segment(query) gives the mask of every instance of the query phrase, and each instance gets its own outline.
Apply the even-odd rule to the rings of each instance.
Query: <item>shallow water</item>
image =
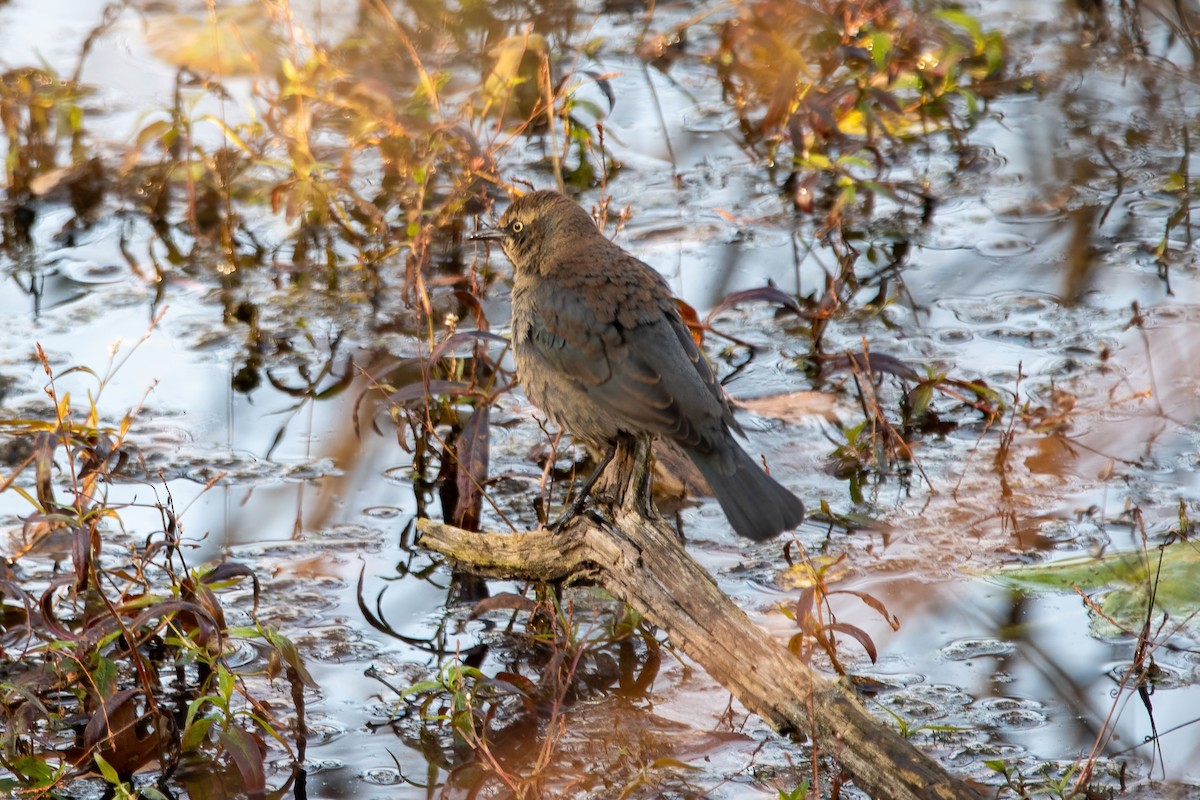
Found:
[[[950,726],[914,734],[916,741],[961,775],[995,781],[982,760],[1001,757],[1026,773],[1086,755],[1110,713],[1118,730],[1099,774],[1128,762],[1130,785],[1147,777],[1200,783],[1195,619],[1155,656],[1162,674],[1152,698],[1159,750],[1142,744],[1152,720],[1120,680],[1133,655],[1131,637],[1093,634],[1088,608],[1070,591],[1025,594],[1006,584],[999,567],[1139,548],[1140,525],[1155,545],[1200,499],[1196,343],[1200,313],[1197,255],[1184,226],[1168,234],[1167,273],[1155,257],[1167,210],[1180,200],[1160,183],[1185,158],[1193,176],[1197,160],[1166,132],[1200,109],[1196,64],[1160,27],[1147,26],[1155,57],[1121,60],[1097,45],[1093,62],[1079,64],[1078,20],[1061,5],[1012,2],[967,5],[1009,37],[1016,64],[1040,89],[998,98],[971,137],[982,155],[969,171],[937,147],[913,149],[894,169],[928,185],[941,203],[916,237],[887,306],[839,316],[826,334],[828,351],[862,348],[964,379],[981,379],[1028,410],[1043,406],[1046,425],[1015,425],[1003,476],[996,469],[999,433],[960,411],[954,430],[918,441],[919,473],[866,481],[861,503],[830,467],[834,426],[814,413],[795,423],[746,416],[751,448],[815,510],[825,500],[837,519],[810,518],[796,536],[814,555],[847,554],[839,587],[870,593],[901,621],[895,633],[861,603],[839,601],[838,620],[863,627],[880,651],[875,665],[848,642],[839,653],[853,673],[880,681],[874,699],[913,726]],[[68,246],[55,237],[72,213],[50,203],[38,211],[32,259],[22,264],[0,255],[0,374],[14,380],[0,413],[21,417],[45,410],[34,340],[57,366],[103,366],[118,339],[126,353],[164,307],[164,315],[102,394],[113,420],[147,398],[131,437],[165,481],[128,481],[107,488],[132,542],[162,526],[152,502],[169,490],[194,549],[191,562],[229,558],[250,566],[263,582],[264,617],[297,643],[320,687],[308,700],[307,797],[425,797],[437,792],[407,783],[445,780],[420,750],[421,725],[373,671],[397,689],[431,678],[444,660],[418,643],[466,653],[485,645],[497,670],[517,645],[497,631],[503,615],[468,621],[465,607],[446,608],[448,571],[408,545],[416,506],[408,459],[392,432],[353,431],[354,399],[363,385],[306,406],[265,382],[247,395],[232,388],[245,363],[248,326],[225,320],[226,294],[254,299],[262,326],[291,346],[268,366],[284,385],[298,386],[300,363],[362,363],[374,347],[411,352],[401,300],[385,293],[382,308],[245,269],[233,291],[206,269],[181,270],[161,286],[133,272],[118,248],[122,234],[153,239],[147,227],[112,216],[99,221]],[[588,35],[609,42],[587,67],[610,77],[618,100],[605,122],[612,154],[624,165],[606,189],[634,214],[618,241],[663,272],[683,299],[703,311],[734,290],[774,283],[785,292],[818,293],[834,262],[780,199],[777,186],[741,145],[714,76],[700,58],[682,59],[664,76],[623,47],[642,18],[587,9]],[[564,736],[548,787],[575,796],[610,797],[640,774],[651,776],[638,796],[771,797],[806,775],[800,751],[734,706],[734,728],[722,722],[729,695],[694,667],[666,655],[650,691],[619,698],[600,693],[565,710]],[[128,14],[99,40],[82,76],[99,91],[88,105],[88,128],[114,153],[169,96],[175,69],[155,58],[136,15]],[[734,538],[708,499],[681,511],[690,550],[732,597],[784,643],[796,629],[776,608],[789,600],[778,543],[748,547]],[[13,2],[0,5],[0,57],[5,68],[46,60],[67,73],[104,4]],[[763,349],[726,387],[748,399],[814,388],[800,361],[809,343],[762,305],[721,314],[715,325]],[[515,473],[523,482],[497,488],[497,505],[532,525],[529,452],[543,440],[522,397],[513,393],[497,403],[491,431],[493,474]],[[548,184],[540,147],[531,141],[503,153],[505,172]],[[333,37],[350,8],[314,1],[292,7],[310,29]],[[704,8],[688,3],[657,10],[650,27],[666,31]],[[0,524],[17,538],[26,502],[0,492]],[[521,730],[502,745],[517,762],[546,731]],[[862,418],[853,392],[840,392],[832,409],[847,426]],[[287,227],[260,207],[245,212],[264,239]],[[33,576],[64,556],[48,551],[21,561]],[[1077,269],[1073,235],[1085,224],[1091,256]],[[1122,176],[1119,192],[1095,146],[1102,138]],[[710,339],[710,353],[725,372],[741,360]],[[383,285],[400,286],[405,266],[398,257],[382,272]],[[59,386],[82,398],[94,383],[76,374]],[[701,53],[714,35],[698,24],[689,47]],[[195,113],[239,114],[237,97]],[[485,504],[483,526],[504,530],[504,520]],[[487,307],[494,326],[506,317],[499,295]],[[885,232],[892,209],[882,202],[874,226]],[[388,628],[372,627],[359,606],[362,601]],[[273,786],[291,771],[280,752]]]

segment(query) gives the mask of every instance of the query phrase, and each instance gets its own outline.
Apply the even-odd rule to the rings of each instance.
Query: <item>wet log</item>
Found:
[[[420,545],[445,555],[460,569],[482,577],[515,580],[597,583],[666,632],[675,646],[691,657],[745,706],[783,734],[801,732],[810,736],[824,753],[836,758],[857,786],[876,798],[902,800],[976,800],[984,796],[976,787],[954,777],[884,723],[869,715],[847,681],[830,681],[811,669],[758,627],[720,589],[713,578],[682,547],[675,533],[646,507],[648,468],[630,467],[630,453],[618,453],[616,474],[634,475],[622,482],[608,482],[609,501],[572,519],[560,530],[497,534],[477,534],[430,520],[419,520]]]

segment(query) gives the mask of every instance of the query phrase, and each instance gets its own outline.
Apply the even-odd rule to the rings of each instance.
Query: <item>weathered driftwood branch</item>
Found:
[[[509,534],[478,534],[428,520],[419,521],[420,545],[446,555],[461,569],[479,576],[514,580],[596,582],[668,633],[673,643],[692,658],[748,708],[781,732],[805,732],[828,753],[836,756],[858,786],[876,798],[907,800],[934,798],[981,798],[983,793],[955,777],[865,710],[846,681],[826,681],[759,628],[720,590],[715,581],[683,548],[672,531],[659,521],[648,519],[642,504],[645,472],[624,484],[634,490],[610,507],[611,521],[590,513],[578,516],[557,533],[543,531]]]

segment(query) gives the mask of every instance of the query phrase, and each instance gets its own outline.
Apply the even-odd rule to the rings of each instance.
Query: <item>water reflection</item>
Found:
[[[690,34],[665,74],[615,43],[600,47],[590,65],[616,92],[612,106],[594,79],[578,90],[605,114],[607,155],[623,165],[604,188],[633,211],[620,241],[660,269],[691,305],[709,309],[734,289],[762,286],[766,278],[808,302],[800,319],[752,305],[725,312],[718,321],[759,353],[708,341],[734,395],[756,397],[809,390],[812,340],[831,353],[871,351],[910,368],[876,382],[890,409],[928,371],[988,381],[1008,405],[995,427],[957,407],[941,410],[951,424],[919,440],[915,454],[930,486],[894,470],[858,475],[853,489],[830,466],[830,439],[862,421],[862,403],[845,374],[825,381],[828,421],[751,421],[751,444],[811,505],[830,504],[798,537],[816,554],[850,553],[846,586],[875,595],[903,624],[895,634],[869,610],[848,603],[838,617],[869,632],[881,661],[844,653],[852,671],[880,682],[874,698],[966,774],[996,781],[981,759],[1000,756],[1025,771],[1088,752],[1103,735],[1110,767],[1195,781],[1196,656],[1188,633],[1156,652],[1156,690],[1146,705],[1130,683],[1134,638],[1096,635],[1086,602],[1068,591],[1022,594],[988,578],[998,566],[1138,547],[1142,530],[1156,543],[1197,505],[1195,326],[1200,317],[1187,126],[1195,111],[1194,32],[1173,24],[1175,9],[1144,4],[1140,39],[1091,4],[1082,29],[1060,4],[995,3],[977,9],[985,22],[1005,28],[1028,61],[1011,66],[1026,90],[995,96],[973,130],[969,165],[937,140],[888,164],[897,185],[919,185],[939,202],[920,209],[882,193],[835,254],[817,240],[818,219],[796,211],[735,118],[706,59],[720,28],[693,22],[715,9],[686,6],[591,17],[570,4],[531,8],[552,54],[576,53],[582,35],[625,41],[642,29]],[[171,181],[147,167],[136,213],[167,213],[157,224],[101,218],[84,227],[66,198],[51,196],[5,211],[0,362],[5,417],[44,412],[40,368],[28,358],[35,338],[58,364],[104,365],[114,340],[138,341],[159,309],[170,308],[103,397],[112,422],[153,388],[133,434],[145,468],[108,489],[133,540],[163,527],[154,502],[171,493],[195,563],[226,557],[261,576],[270,619],[299,642],[321,688],[309,698],[307,768],[295,774],[286,758],[274,763],[276,794],[350,797],[385,786],[388,796],[464,795],[484,783],[502,795],[474,750],[426,724],[404,690],[435,677],[451,655],[490,674],[544,669],[508,614],[477,620],[448,600],[451,571],[412,545],[409,524],[417,512],[443,513],[435,484],[446,451],[412,454],[411,422],[380,401],[359,406],[370,372],[399,406],[423,396],[420,338],[431,319],[502,326],[505,265],[470,263],[451,233],[429,245],[431,267],[423,272],[409,250],[374,246],[371,230],[423,224],[392,197],[414,191],[395,151],[382,149],[354,189],[377,208],[347,206],[345,240],[316,225],[302,232],[251,201],[229,216],[218,192],[193,220],[182,202],[163,211],[150,189],[174,197]],[[625,639],[594,655],[577,697],[552,718],[561,731],[542,787],[547,794],[606,797],[640,781],[639,791],[728,797],[798,786],[805,750],[772,736],[686,663]],[[145,109],[184,106],[234,122],[249,85],[233,81],[227,99],[204,95],[153,57],[134,21],[99,39],[84,78],[124,102],[87,111],[108,141],[146,131]],[[483,528],[534,523],[533,490],[547,473],[564,481],[580,454],[552,456],[521,398],[507,396],[490,409],[490,498],[475,519]],[[709,500],[680,510],[694,553],[784,642],[796,631],[774,608],[794,598],[779,588],[779,545],[746,550],[733,542]],[[77,58],[79,16],[15,1],[0,9],[6,61],[33,63],[32,42],[64,69]],[[295,3],[296,19],[329,40],[379,41],[386,29],[367,4]],[[552,731],[542,708],[506,717],[493,754],[509,770],[530,770]],[[448,70],[522,28],[530,7],[479,8],[444,63]],[[388,49],[346,94],[366,104],[413,79],[415,66]],[[547,183],[548,132],[512,138],[504,169]],[[439,53],[449,14],[437,4],[410,7],[412,43]],[[477,405],[451,401],[432,429],[460,435]],[[234,785],[230,774],[179,774],[181,787],[198,795]],[[27,504],[0,493],[2,524],[19,539]],[[480,60],[450,77],[450,98],[493,67]],[[249,167],[231,155],[196,162],[211,178]],[[434,286],[428,318],[409,279],[414,272]],[[219,130],[193,126],[196,147],[229,145]],[[375,374],[366,368],[380,351],[407,365]],[[47,541],[40,567],[48,571],[70,551]],[[443,375],[437,387],[467,398],[463,375]],[[595,626],[615,611],[599,602],[579,619]],[[465,348],[459,367],[500,375]],[[90,384],[76,374],[61,386],[84,398]],[[318,155],[336,162],[339,149],[316,137]],[[443,220],[449,231],[463,224],[459,208]],[[397,119],[423,131],[415,113]],[[1158,731],[1160,750],[1140,743]],[[569,170],[588,160],[570,151]],[[504,129],[491,117],[478,130]]]

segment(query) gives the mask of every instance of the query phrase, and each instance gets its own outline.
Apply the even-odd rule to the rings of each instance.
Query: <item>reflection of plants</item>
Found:
[[[167,265],[152,251],[150,255],[160,273],[172,267],[212,262],[224,276],[262,262],[265,254],[244,217],[255,204],[291,223],[293,244],[285,258],[290,273],[318,275],[318,282],[334,289],[350,278],[376,289],[378,265],[408,246],[416,269],[429,269],[434,240],[456,235],[466,200],[478,196],[478,177],[490,174],[490,155],[480,149],[470,131],[439,96],[446,77],[422,64],[404,26],[391,18],[383,4],[363,6],[364,28],[342,44],[314,44],[292,23],[281,2],[270,26],[256,3],[210,20],[151,19],[151,37],[188,36],[174,48],[170,39],[151,42],[180,65],[173,107],[147,122],[136,135],[119,171],[122,193],[133,207],[144,210],[167,253]],[[247,89],[233,86],[222,65],[226,50],[237,50],[239,71],[251,76],[251,102],[241,102]],[[175,227],[181,220],[198,248],[191,253]],[[216,100],[223,110],[218,114],[196,111]],[[222,146],[212,146],[214,129],[225,140]]]
[[[949,411],[964,409],[981,416],[984,429],[989,429],[999,418],[1005,407],[1001,396],[984,382],[950,378],[947,373],[929,369],[925,378],[899,359],[881,354],[869,354],[864,351],[825,356],[821,361],[823,375],[830,376],[839,371],[848,371],[852,375],[863,419],[855,425],[839,427],[844,441],[836,441],[832,459],[836,475],[849,481],[851,497],[857,503],[863,502],[863,487],[872,476],[878,479],[889,473],[896,464],[911,467],[924,474],[914,456],[913,445],[922,435],[943,433],[959,425],[949,419]],[[889,411],[890,407],[884,399],[884,377],[894,379],[902,388],[898,405],[898,418]],[[940,412],[933,407],[933,399],[939,396],[949,399],[953,406]]]
[[[1200,192],[1200,181],[1192,178],[1189,167],[1192,159],[1189,134],[1187,126],[1180,127],[1182,151],[1177,169],[1166,176],[1162,191],[1174,195],[1178,202],[1176,207],[1166,220],[1163,235],[1155,250],[1160,265],[1165,266],[1172,237],[1181,235],[1188,251],[1193,250],[1193,233],[1192,210],[1196,197]]]
[[[1001,571],[998,578],[1025,592],[1074,590],[1093,618],[1092,633],[1132,648],[1127,663],[1111,672],[1115,684],[1111,711],[1098,730],[1091,752],[1059,777],[1052,777],[1047,767],[1043,778],[1032,780],[1008,770],[999,762],[988,765],[1004,775],[1013,789],[1048,787],[1059,796],[1074,796],[1086,790],[1115,736],[1117,722],[1133,695],[1138,696],[1149,718],[1151,735],[1119,755],[1145,745],[1158,750],[1161,737],[1180,729],[1160,731],[1155,721],[1152,696],[1165,674],[1155,659],[1159,649],[1175,647],[1172,641],[1195,632],[1200,614],[1200,558],[1196,544],[1190,537],[1194,527],[1185,503],[1180,500],[1177,525],[1154,538],[1159,542],[1155,547],[1144,526],[1141,509],[1133,508],[1131,516],[1141,548],[1133,552],[1112,554],[1099,558],[1078,558],[1043,566],[1025,566]],[[1018,796],[1032,796],[1033,791]]]
[[[115,368],[102,377],[83,367],[71,371],[95,376],[98,384],[80,421],[68,395],[58,393],[56,377],[39,348],[53,407],[51,419],[5,419],[0,427],[8,436],[26,441],[29,455],[0,481],[0,490],[17,492],[34,508],[24,519],[24,545],[9,560],[2,590],[6,634],[2,646],[13,657],[0,685],[0,763],[10,776],[2,784],[39,796],[55,792],[63,782],[97,770],[116,796],[163,797],[150,785],[134,789],[132,775],[157,765],[160,782],[170,777],[180,763],[214,763],[229,756],[237,766],[239,785],[251,792],[265,788],[263,733],[293,751],[267,706],[223,659],[230,644],[240,638],[270,654],[269,676],[284,673],[296,699],[313,683],[290,641],[256,621],[242,628],[228,625],[218,590],[250,579],[257,605],[257,578],[244,567],[227,563],[211,569],[189,569],[182,555],[179,523],[170,500],[157,505],[164,527],[145,547],[113,550],[112,527],[120,525],[119,508],[107,502],[105,488],[138,453],[126,440],[135,423],[136,409],[114,426],[102,423],[97,403]],[[67,549],[73,566],[69,572],[39,575],[35,559],[49,548]]]
[[[10,197],[19,197],[35,193],[37,179],[58,167],[60,143],[68,141],[72,155],[82,155],[83,110],[79,102],[88,92],[76,82],[62,79],[47,69],[19,68],[0,75],[0,122],[3,126],[7,147],[6,170],[6,186]]]
[[[1025,565],[1004,570],[996,576],[1006,584],[1028,592],[1039,592],[1073,590],[1088,597],[1087,604],[1093,616],[1093,630],[1096,635],[1106,636],[1121,635],[1135,637],[1148,617],[1156,628],[1169,620],[1190,630],[1200,629],[1196,611],[1200,606],[1200,555],[1196,547],[1182,541],[1176,541],[1155,551],[1110,554],[1102,557],[1081,557],[1057,561],[1051,564]]]
[[[496,117],[498,130],[507,118],[514,121],[518,130],[543,133],[550,141],[549,155],[556,175],[560,175],[564,183],[582,189],[604,183],[617,166],[605,152],[602,125],[598,124],[605,114],[604,110],[580,96],[580,76],[573,72],[556,79],[548,43],[544,36],[527,30],[501,40],[488,52],[493,65],[483,87],[484,103],[481,114]],[[588,72],[583,75],[605,94],[610,110],[615,103],[615,97],[605,76]],[[560,124],[563,137],[561,151],[556,146]]]
[[[863,223],[877,217],[880,203],[894,208],[896,218],[888,235],[893,263],[879,273],[883,299],[888,281],[907,253],[906,231],[929,221],[937,201],[923,180],[894,175],[913,143],[943,134],[964,165],[974,158],[966,136],[982,113],[984,97],[1005,66],[1003,41],[997,33],[984,31],[978,20],[958,8],[933,12],[899,0],[815,0],[764,0],[740,5],[738,14],[722,26],[720,46],[713,57],[726,102],[737,113],[743,139],[773,174],[779,166],[788,172],[783,188],[799,212],[815,215],[815,239],[829,246],[838,264],[821,299],[821,313],[832,311],[845,288],[856,289],[864,239],[871,237]],[[877,265],[875,244],[869,243],[868,260]]]
[[[93,216],[106,192],[107,176],[101,159],[89,154],[84,143],[84,110],[81,102],[89,91],[74,80],[64,80],[46,68],[15,68],[0,75],[0,125],[3,129],[4,141],[0,149],[5,165],[2,187],[9,202],[0,204],[0,246],[21,261],[19,254],[30,244],[30,233],[35,217],[31,203],[35,198],[50,199],[69,204],[76,216],[64,229],[70,230],[80,221],[86,224]],[[64,147],[68,152],[68,159],[61,158]]]
[[[810,177],[801,178],[797,186],[811,191],[824,173],[835,188],[832,212],[854,202],[856,190],[892,193],[897,189],[878,182],[884,144],[945,131],[960,145],[962,131],[972,124],[981,110],[977,87],[1003,70],[1004,46],[998,34],[985,32],[977,20],[958,9],[921,14],[894,0],[847,3],[834,0],[806,3],[795,0],[766,0],[743,7],[737,17],[724,25],[716,63],[727,99],[738,112],[744,136],[750,144],[765,147],[768,160],[775,161],[781,145],[789,145],[797,172]]]
[[[440,485],[444,518],[458,526],[477,531],[489,477],[490,459],[489,447],[491,406],[512,387],[511,375],[501,368],[498,357],[488,351],[488,343],[507,341],[486,331],[486,321],[481,315],[477,320],[482,330],[451,334],[436,344],[429,357],[415,357],[386,362],[370,369],[368,389],[359,397],[358,406],[373,408],[369,400],[384,400],[389,416],[398,427],[398,441],[412,456],[413,483],[418,490],[419,515],[426,516],[424,490]],[[470,344],[469,357],[457,356],[455,351]]]
[[[515,633],[510,622],[508,635],[519,644],[505,668],[490,674],[483,668],[455,662],[444,665],[436,677],[401,690],[399,716],[418,720],[420,746],[429,762],[446,766],[448,785],[476,793],[500,784],[519,797],[539,797],[549,768],[556,763],[557,746],[564,732],[563,716],[571,702],[615,691],[633,695],[645,691],[658,673],[660,644],[641,619],[624,608],[609,624],[584,626],[576,621],[573,604],[561,605],[551,591],[540,591],[538,603],[519,595],[499,595],[476,605],[473,616],[508,609],[525,624]],[[536,747],[526,747],[514,752],[509,744],[520,729],[540,738]],[[642,764],[630,786],[648,779]],[[639,655],[636,643],[642,643],[644,652]]]
[[[351,273],[370,278],[376,266],[407,248],[411,265],[406,288],[412,291],[432,264],[435,246],[458,237],[467,206],[480,208],[485,186],[496,183],[492,149],[481,141],[483,117],[508,114],[520,131],[538,125],[556,135],[559,120],[565,133],[563,154],[551,148],[554,159],[565,164],[569,148],[577,149],[580,163],[564,173],[570,181],[588,186],[596,181],[590,155],[598,140],[576,112],[588,104],[576,97],[576,84],[565,79],[550,85],[544,39],[537,35],[510,37],[497,46],[483,107],[476,107],[455,87],[449,66],[427,61],[453,39],[457,50],[484,18],[443,19],[437,29],[446,40],[437,44],[434,29],[416,30],[381,3],[365,3],[362,9],[363,23],[356,36],[332,45],[311,42],[295,25],[283,26],[287,55],[279,56],[280,43],[263,36],[260,47],[275,49],[247,62],[256,71],[250,119],[238,122],[207,114],[195,120],[189,108],[203,99],[233,97],[207,51],[194,61],[181,58],[181,77],[204,73],[203,91],[180,88],[170,121],[154,120],[143,128],[126,163],[131,199],[150,204],[159,218],[172,202],[171,184],[184,186],[188,219],[196,235],[217,238],[229,255],[223,267],[229,272],[247,264],[246,253],[255,253],[253,238],[237,220],[234,208],[257,199],[294,226],[293,266],[322,268],[331,287]],[[219,128],[227,147],[213,152],[192,129],[200,123]],[[495,134],[503,147],[512,137],[498,129]],[[219,28],[244,24],[229,18]],[[261,65],[273,63],[279,68],[266,72]],[[137,165],[143,154],[150,163]]]
[[[856,503],[864,503],[863,486],[870,470],[870,465],[878,461],[876,451],[870,436],[865,435],[869,421],[864,419],[856,425],[840,428],[845,441],[837,444],[831,454],[834,475],[840,479],[848,480],[851,499]]]

